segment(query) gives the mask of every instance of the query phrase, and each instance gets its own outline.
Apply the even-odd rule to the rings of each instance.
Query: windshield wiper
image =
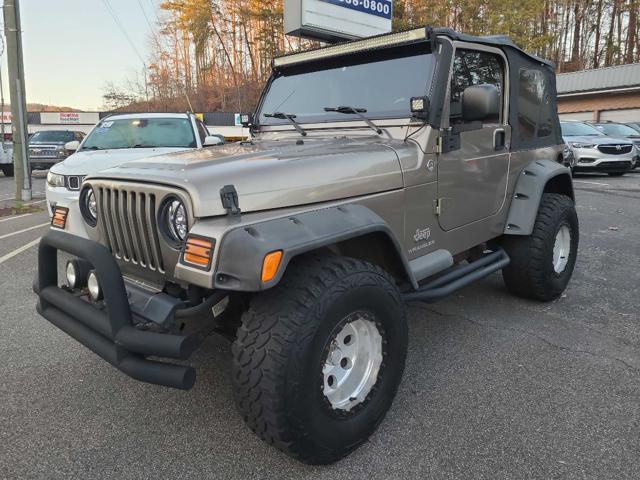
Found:
[[[92,146],[88,147],[82,147],[82,150],[104,150],[104,148],[96,146]]]
[[[265,113],[264,116],[267,117],[281,119],[285,119],[289,121],[294,127],[302,136],[306,136],[307,133],[300,125],[295,119],[297,115],[280,112],[274,112],[272,113]]]
[[[358,116],[372,129],[378,134],[382,134],[382,130],[366,117],[362,114],[367,112],[367,110],[363,108],[357,108],[349,106],[339,106],[337,107],[325,107],[323,111],[329,112],[333,112],[345,114],[354,114]]]

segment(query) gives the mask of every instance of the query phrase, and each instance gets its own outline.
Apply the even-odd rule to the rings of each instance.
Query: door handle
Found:
[[[505,149],[506,141],[506,132],[504,128],[498,128],[494,130],[493,137],[493,145],[495,151],[499,151]]]

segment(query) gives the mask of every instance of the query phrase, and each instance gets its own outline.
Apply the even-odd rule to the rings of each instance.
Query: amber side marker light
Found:
[[[60,229],[64,229],[66,225],[66,222],[68,214],[68,208],[62,207],[55,207],[51,221],[51,226]]]
[[[209,269],[211,262],[214,245],[214,242],[210,240],[198,237],[188,237],[185,246],[183,254],[183,260],[185,264],[193,265],[205,269]]]
[[[277,251],[271,252],[264,257],[262,269],[261,280],[264,283],[271,281],[275,276],[279,268],[283,253],[281,249]]]

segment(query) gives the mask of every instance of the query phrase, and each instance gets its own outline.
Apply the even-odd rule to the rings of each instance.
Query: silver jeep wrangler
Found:
[[[390,407],[402,377],[407,347],[406,301],[433,302],[500,269],[509,292],[545,302],[559,297],[570,280],[576,259],[579,233],[570,171],[563,165],[563,143],[556,111],[555,75],[552,64],[527,54],[505,37],[477,37],[426,27],[275,58],[271,76],[254,114],[244,119],[251,124],[252,138],[242,143],[131,162],[85,179],[79,201],[90,241],[65,233],[66,211],[57,209],[39,251],[39,274],[34,285],[41,315],[129,376],[142,381],[189,390],[196,380],[192,366],[165,362],[162,358],[187,359],[209,333],[216,331],[233,339],[232,379],[237,405],[248,426],[261,438],[306,463],[329,463],[349,454],[369,437]],[[76,256],[66,264],[66,283],[58,282],[57,250]]]

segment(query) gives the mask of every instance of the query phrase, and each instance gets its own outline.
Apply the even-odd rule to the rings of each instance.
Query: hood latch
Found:
[[[238,199],[238,195],[234,185],[225,185],[220,191],[220,195],[223,208],[227,209],[227,215],[232,216],[236,216],[240,215],[241,211],[239,207]]]

